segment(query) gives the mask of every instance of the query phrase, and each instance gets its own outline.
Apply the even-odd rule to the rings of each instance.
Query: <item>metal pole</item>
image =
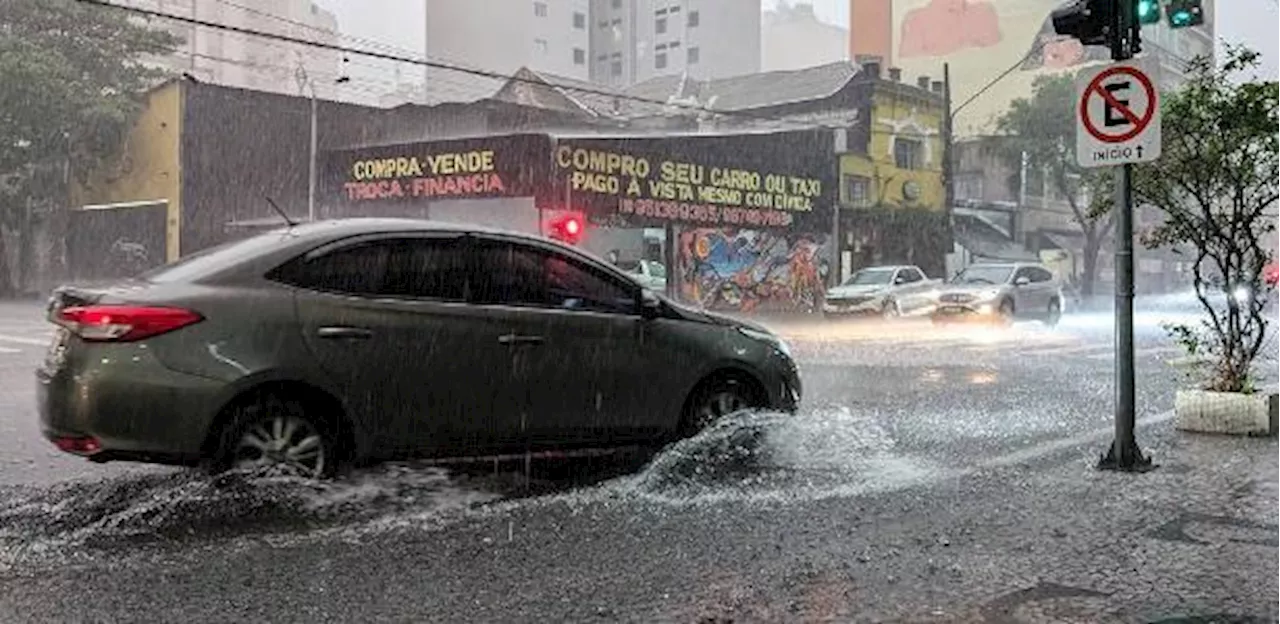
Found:
[[[1151,467],[1150,459],[1143,456],[1135,437],[1135,391],[1133,317],[1134,282],[1132,204],[1132,165],[1124,164],[1116,170],[1114,202],[1115,218],[1115,347],[1116,351],[1115,374],[1115,437],[1107,455],[1102,458],[1098,468],[1131,472],[1145,471]],[[1114,6],[1115,18],[1111,32],[1112,58],[1118,62],[1132,59],[1133,27],[1136,21],[1131,2],[1117,0]]]
[[[312,222],[316,221],[315,205],[317,166],[317,101],[314,82],[311,86],[310,119],[309,177],[308,200],[308,220]]]

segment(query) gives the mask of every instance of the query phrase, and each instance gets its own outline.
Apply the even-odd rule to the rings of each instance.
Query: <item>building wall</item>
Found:
[[[885,55],[884,67],[900,67],[908,75],[940,75],[943,62],[950,65],[953,99],[963,102],[988,84],[994,76],[1010,66],[1019,67],[957,114],[956,133],[960,136],[991,133],[992,120],[1006,109],[1011,100],[1029,94],[1033,80],[1041,74],[1077,70],[1086,65],[1108,61],[1105,47],[1081,47],[1077,41],[1061,39],[1054,34],[1049,16],[1062,2],[1056,0],[851,0],[850,51],[855,55]],[[1164,23],[1143,28],[1145,53],[1158,59],[1161,69],[1161,82],[1168,87],[1178,83],[1186,60],[1199,53],[1212,53],[1213,0],[1205,0],[1207,18],[1205,26],[1174,31]]]
[[[761,71],[792,70],[805,68],[848,59],[848,30],[819,20],[814,13],[812,4],[801,3],[793,5],[782,4],[775,10],[766,12],[762,19],[761,42]]]
[[[874,90],[869,118],[870,129],[867,154],[843,154],[840,159],[841,188],[840,197],[842,203],[852,208],[891,207],[916,207],[939,210],[943,207],[944,195],[941,172],[943,143],[941,137],[942,109],[940,99],[912,94],[902,85],[880,81]],[[900,167],[895,157],[895,145],[900,142],[919,145],[919,159],[909,168]],[[908,186],[919,191],[915,198],[907,197]],[[868,194],[864,195],[854,187],[866,183]]]
[[[509,75],[524,67],[582,80],[588,79],[591,17],[589,0],[432,0],[426,3],[426,54],[429,59]],[[502,86],[502,81],[429,67],[426,71],[426,99],[428,103],[447,101],[468,101],[490,96]]]
[[[865,150],[842,154],[839,160],[841,209],[839,279],[843,279],[858,269],[871,265],[904,263],[918,265],[930,276],[940,276],[945,269],[945,257],[952,247],[941,172],[943,103],[940,95],[890,80],[875,80],[866,83],[872,92],[867,113],[867,135]],[[897,145],[909,143],[915,147],[911,158],[899,162],[896,153]]]
[[[181,224],[183,171],[181,165],[181,151],[183,96],[183,84],[172,82],[151,92],[139,117],[126,139],[125,146],[119,157],[98,171],[86,173],[86,183],[73,185],[69,193],[72,209],[88,205],[151,201],[167,201],[167,235],[165,255],[169,260],[176,259],[181,251],[177,234]]]
[[[297,74],[300,66],[314,82],[317,93],[321,98],[333,98],[339,90],[334,81],[341,73],[339,53],[229,31],[158,21],[183,40],[174,54],[154,61],[174,73],[187,73],[202,81],[226,86],[284,93],[300,93]],[[233,4],[206,0],[126,0],[128,5],[236,27],[292,36],[330,44],[338,44],[338,28],[335,16],[309,0],[264,0],[244,1]]]
[[[761,13],[757,3],[734,0],[591,0],[591,51],[590,79],[601,84],[624,86],[662,75],[679,74],[686,71],[693,77],[707,79],[749,74],[760,71],[760,45]]]

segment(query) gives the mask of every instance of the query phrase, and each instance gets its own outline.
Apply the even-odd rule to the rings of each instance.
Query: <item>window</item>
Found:
[[[661,35],[667,33],[667,18],[666,15],[655,18],[655,25],[654,23],[655,34]]]
[[[603,30],[608,28],[609,26],[609,21],[603,19],[598,22],[598,27]]]
[[[1034,281],[1032,269],[1023,267],[1017,270],[1014,274],[1012,280],[1015,284],[1018,280],[1026,278],[1029,281]]]
[[[539,249],[515,244],[493,241],[481,243],[477,248],[474,289],[471,298],[477,303],[628,314],[637,313],[634,289],[571,258]]]
[[[579,12],[575,12],[572,19],[573,21],[573,26],[575,29],[582,30],[586,28],[586,15]]]
[[[611,4],[612,8],[616,9],[620,9],[622,5],[622,0],[612,0]]]
[[[847,203],[855,207],[869,207],[872,203],[870,189],[870,179],[863,176],[845,174],[842,178],[844,188],[845,200]]]
[[[913,268],[903,268],[905,269],[900,269],[897,275],[897,282],[907,284],[914,283],[924,280],[923,275],[921,275],[919,271]]]
[[[955,195],[957,199],[983,199],[983,179],[980,174],[967,174],[957,174],[955,180]]]
[[[621,60],[615,60],[611,62],[610,71],[611,75],[616,77],[622,75],[623,66]]]
[[[696,10],[691,10],[687,15],[687,26],[692,28],[699,26],[700,20],[700,13]]]
[[[391,254],[383,293],[394,296],[465,301],[467,280],[464,249],[459,238],[424,238],[395,241],[391,246]]]
[[[546,2],[534,2],[534,13],[536,17],[546,17],[548,12],[548,8]]]
[[[272,273],[271,279],[308,289],[358,295],[377,295],[383,293],[389,256],[389,246],[382,242],[369,242],[339,248],[315,257],[304,257],[289,263]]]
[[[894,154],[896,166],[901,169],[912,170],[917,170],[922,168],[922,145],[921,141],[913,139],[895,138],[894,143]]]
[[[1049,282],[1053,280],[1054,276],[1050,271],[1037,267],[1033,267],[1028,269],[1029,276],[1032,282],[1037,283]]]
[[[543,39],[535,39],[534,42],[535,49],[540,53],[546,54],[548,47],[548,42]]]
[[[573,48],[573,61],[575,65],[581,65],[585,64],[586,60],[586,53],[584,49],[578,48]]]
[[[660,51],[655,53],[654,61],[655,69],[666,69],[668,62],[667,53],[664,51]]]
[[[697,47],[691,47],[687,49],[687,64],[695,64],[699,62],[700,58],[700,49]]]

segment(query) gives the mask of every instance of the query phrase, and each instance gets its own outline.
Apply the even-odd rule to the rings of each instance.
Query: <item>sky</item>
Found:
[[[410,56],[420,56],[423,49],[424,3],[430,0],[315,0],[321,5],[336,13],[346,44],[361,47],[371,41],[378,42],[382,51],[398,50]],[[1280,41],[1278,0],[1216,0],[1218,38],[1231,42],[1242,42],[1263,52],[1263,63],[1259,75],[1275,80],[1280,78],[1278,46]],[[389,90],[396,81],[395,65],[366,59],[353,59],[350,64],[355,81],[352,88],[372,91]],[[819,19],[844,27],[848,26],[848,0],[811,0]],[[403,67],[402,75],[403,80],[416,80],[421,74],[421,68]],[[761,0],[763,9],[772,8],[778,0]],[[379,10],[369,10],[369,5],[375,2]]]

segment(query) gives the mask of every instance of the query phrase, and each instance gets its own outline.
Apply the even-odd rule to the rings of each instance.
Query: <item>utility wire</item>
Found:
[[[116,9],[153,18],[167,19],[195,26],[230,32],[348,54],[360,55],[383,60],[407,63],[456,72],[507,82],[513,82],[543,87],[552,87],[583,94],[616,100],[640,103],[662,108],[675,108],[727,117],[739,117],[782,124],[805,125],[799,120],[742,111],[727,111],[689,103],[649,98],[580,86],[549,82],[509,75],[487,70],[462,67],[454,64],[370,50],[364,50],[341,45],[304,39],[299,37],[268,32],[137,7],[118,4],[104,0],[76,0],[81,3]],[[872,129],[871,133],[886,133]],[[904,134],[888,132],[900,136]]]
[[[952,109],[951,116],[953,120],[959,112],[969,104],[988,91],[1006,77],[1015,71],[1029,58],[1042,50],[1051,40],[1042,40],[1026,54],[959,105]]]

